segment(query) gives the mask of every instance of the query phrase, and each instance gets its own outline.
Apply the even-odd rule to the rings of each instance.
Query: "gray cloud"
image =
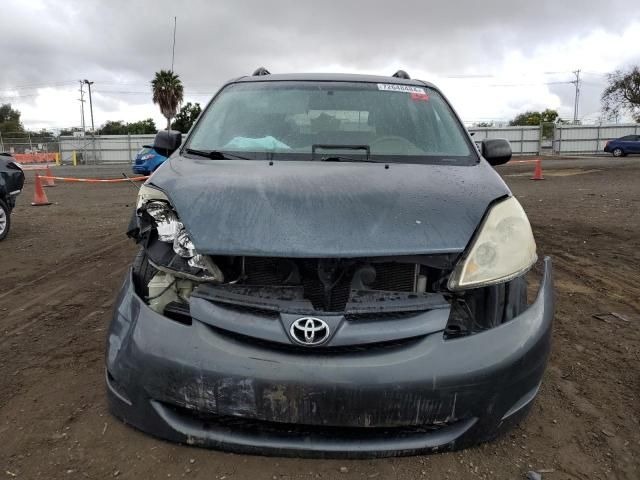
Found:
[[[153,1],[123,1],[95,2],[86,0],[27,2],[11,0],[4,3],[0,20],[0,37],[3,73],[0,77],[0,90],[18,89],[24,102],[35,91],[33,85],[52,85],[84,78],[93,79],[105,112],[116,108],[115,98],[136,105],[150,102],[147,93],[154,71],[170,67],[172,22],[174,14],[179,16],[175,68],[187,86],[187,93],[212,94],[224,80],[251,72],[255,67],[263,65],[273,71],[315,71],[333,66],[390,73],[383,69],[403,67],[411,73],[412,67],[436,75],[491,72],[514,49],[526,57],[547,44],[561,42],[596,30],[619,31],[640,18],[636,0],[587,1],[583,0],[518,2],[512,0],[437,2],[411,1],[399,2],[345,1],[325,0],[321,2],[252,0],[231,2],[191,1],[187,2]],[[550,90],[561,98],[564,107],[572,105],[573,97],[571,88],[551,86]],[[611,11],[626,12],[611,23]],[[590,103],[584,110],[598,109]],[[204,102],[206,94],[195,98]]]

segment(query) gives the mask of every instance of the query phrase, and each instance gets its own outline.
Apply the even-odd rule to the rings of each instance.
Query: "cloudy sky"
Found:
[[[572,118],[574,91],[572,70],[581,69],[583,80],[579,116],[587,123],[599,118],[599,99],[608,71],[640,63],[640,2],[636,0],[556,0],[412,1],[279,1],[259,0],[211,1],[71,0],[2,0],[0,22],[0,103],[10,103],[21,111],[23,123],[29,128],[56,128],[80,125],[79,78],[94,81],[93,92],[95,127],[109,120],[133,121],[153,116],[159,126],[164,124],[158,109],[152,104],[149,82],[157,70],[170,67],[173,19],[177,15],[177,34],[174,69],[185,83],[185,100],[205,103],[226,79],[251,73],[258,66],[266,66],[271,72],[344,72],[390,74],[402,67],[413,76],[439,84],[466,122],[506,120],[527,109],[557,108],[563,118]],[[85,116],[89,125],[88,101]]]

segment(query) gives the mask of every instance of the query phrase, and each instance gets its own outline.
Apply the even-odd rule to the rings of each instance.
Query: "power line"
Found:
[[[4,92],[11,92],[24,89],[28,90],[31,89],[66,86],[67,85],[73,85],[76,81],[53,81],[55,82],[26,84],[18,85],[0,90],[0,94]],[[455,80],[470,80],[488,78],[500,78],[500,75],[484,73],[472,74],[459,74],[452,73],[441,75],[433,75],[441,78],[445,78]],[[548,81],[550,82],[508,83],[500,83],[488,84],[485,86],[524,86],[547,85],[573,83],[573,81]],[[106,80],[98,80],[97,83],[106,86],[148,86],[148,82],[133,82]],[[539,75],[556,75],[574,73],[576,72],[562,71],[547,71],[543,72],[530,72],[522,76]],[[199,81],[189,82],[193,85],[216,88],[220,86],[220,82],[214,83]],[[606,73],[589,72],[581,71],[582,74],[606,76]]]
[[[96,91],[92,89],[92,93],[97,93],[103,95],[113,94],[116,95],[151,95],[151,91],[119,91],[105,90],[101,89]],[[0,97],[0,101],[14,101],[19,100],[25,98],[30,98],[37,97],[41,95],[40,93],[29,93],[27,94],[20,94]],[[211,97],[214,92],[213,90],[208,92],[197,92],[187,91],[186,96],[206,96]]]
[[[11,87],[7,89],[4,89],[5,91],[28,90],[40,88],[56,87],[58,86],[73,85],[75,84],[75,80],[73,81],[56,81],[44,83],[39,83],[18,85]]]
[[[549,82],[525,83],[516,83],[494,84],[488,84],[483,86],[490,87],[516,87],[531,86],[550,85],[554,85],[571,84],[571,81],[553,81]]]
[[[37,97],[41,94],[37,93],[39,94],[31,94],[15,96],[0,97],[0,101],[10,101],[22,98],[35,97]]]
[[[451,73],[439,74],[441,75],[436,74],[434,75],[443,78],[459,78],[463,79],[482,78],[494,78],[502,76],[491,73],[484,73],[462,74]],[[570,71],[546,71],[542,72],[533,72],[538,74],[547,75],[556,75],[573,73]],[[526,73],[522,73],[521,76],[528,76],[531,74],[528,72]]]

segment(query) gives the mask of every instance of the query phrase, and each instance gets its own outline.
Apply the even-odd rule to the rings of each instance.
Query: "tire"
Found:
[[[8,207],[6,203],[2,200],[0,200],[0,242],[8,235],[10,229],[11,223],[10,212]]]
[[[620,148],[618,147],[613,149],[612,154],[615,157],[620,157],[625,156],[625,154],[623,150]]]
[[[132,267],[133,280],[136,291],[140,297],[148,297],[148,284],[153,277],[158,272],[148,261],[148,257],[144,248],[141,248],[134,259]]]

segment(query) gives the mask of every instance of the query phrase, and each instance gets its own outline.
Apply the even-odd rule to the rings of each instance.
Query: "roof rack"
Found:
[[[270,73],[267,69],[263,67],[258,67],[252,74],[252,76],[257,76],[270,75]]]
[[[411,78],[407,72],[403,70],[399,70],[393,74],[392,77],[404,79],[411,79]]]

